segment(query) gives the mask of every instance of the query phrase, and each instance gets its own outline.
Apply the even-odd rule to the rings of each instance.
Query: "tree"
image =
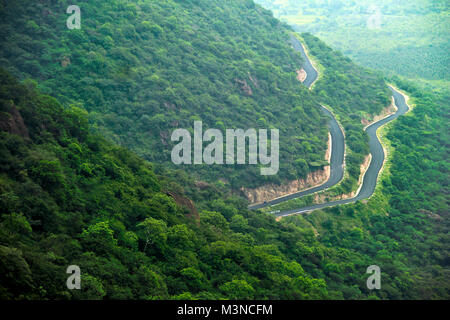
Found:
[[[146,266],[141,266],[136,273],[136,275],[140,289],[138,293],[138,299],[153,299],[157,298],[162,299],[167,297],[167,287],[164,281],[162,276],[157,273]]]
[[[82,244],[85,249],[103,255],[107,255],[111,254],[116,246],[118,241],[114,238],[114,231],[110,227],[108,222],[98,222],[98,223],[91,225],[81,233]]]
[[[191,267],[180,270],[180,274],[182,279],[191,291],[195,293],[200,291],[206,288],[208,282],[206,278],[202,272],[192,267]]]
[[[81,290],[72,290],[72,293],[75,299],[80,300],[102,300],[106,295],[106,291],[101,281],[95,277],[92,276],[86,273],[81,273]]]
[[[148,254],[151,255],[155,253],[159,255],[164,255],[167,248],[167,243],[168,231],[166,223],[162,220],[155,219],[150,217],[146,219],[142,222],[137,225],[138,229],[138,235],[140,239],[143,244],[143,251]]]
[[[250,285],[244,280],[239,280],[235,279],[220,286],[219,288],[225,296],[229,299],[246,300],[253,299],[255,292],[254,288]]]
[[[23,257],[21,251],[15,248],[0,246],[0,272],[2,276],[0,279],[0,299],[12,299],[21,296],[23,299],[30,292],[33,287],[32,276],[29,266]]]

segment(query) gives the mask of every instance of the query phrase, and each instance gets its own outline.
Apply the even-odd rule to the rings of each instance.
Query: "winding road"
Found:
[[[299,52],[304,60],[303,69],[306,73],[307,77],[306,78],[302,83],[308,88],[310,88],[317,79],[318,77],[318,72],[313,66],[310,60],[302,43],[295,36],[291,34],[290,37],[291,43],[295,51]]]
[[[393,88],[389,87],[392,92],[397,111],[393,114],[378,121],[368,126],[365,130],[369,137],[369,145],[372,158],[369,167],[364,176],[362,184],[357,195],[352,198],[342,200],[338,200],[291,210],[282,211],[275,214],[278,217],[304,213],[323,208],[350,203],[369,198],[373,195],[376,187],[378,176],[383,166],[385,155],[382,145],[378,138],[377,133],[378,128],[406,113],[409,109],[404,96]],[[330,176],[327,182],[319,186],[282,197],[261,204],[249,206],[249,209],[254,210],[273,205],[293,199],[301,197],[327,189],[335,185],[342,179],[344,170],[343,166],[344,160],[345,142],[343,133],[333,114],[322,106],[324,112],[329,118],[329,125],[332,138],[332,151],[330,163]],[[318,72],[312,65],[301,42],[293,35],[291,35],[291,41],[293,46],[296,51],[300,52],[305,62],[303,68],[307,74],[303,84],[309,88],[317,80]]]
[[[248,209],[255,210],[274,205],[290,200],[318,192],[329,188],[335,185],[343,179],[344,172],[345,139],[342,129],[332,113],[329,110],[322,106],[322,110],[329,119],[328,124],[330,131],[332,141],[330,163],[330,175],[328,179],[324,184],[301,191],[284,196],[259,204],[250,205]],[[303,82],[309,89],[316,80],[318,76],[318,73],[311,63],[300,41],[291,34],[291,41],[295,50],[301,53],[302,57],[305,62],[303,68],[307,75],[306,79]]]

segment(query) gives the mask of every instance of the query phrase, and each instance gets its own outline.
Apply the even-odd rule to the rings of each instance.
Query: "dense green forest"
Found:
[[[326,119],[318,106],[323,103],[332,109],[346,132],[348,176],[338,188],[343,192],[354,188],[360,163],[369,150],[361,121],[378,113],[391,102],[382,74],[360,67],[307,32],[301,36],[312,57],[321,65],[321,76],[310,92],[295,79],[302,59],[289,45],[290,28],[250,0],[78,1],[82,9],[82,29],[73,31],[66,28],[68,1],[0,1],[0,299],[450,299],[449,242],[449,129],[448,125],[450,93],[444,88],[436,93],[397,76],[387,79],[409,94],[415,109],[385,129],[392,153],[374,196],[368,201],[316,211],[310,214],[276,219],[273,215],[247,210],[248,202],[236,192],[236,188],[299,178],[323,164],[327,133]],[[255,166],[173,166],[170,162],[170,132],[177,127],[192,128],[194,120],[202,120],[207,128],[280,128],[280,172],[277,176],[262,177]],[[368,290],[366,267],[376,264],[382,269],[382,290]],[[67,290],[67,266],[76,264],[81,268],[82,290]]]
[[[366,205],[358,204],[325,210],[306,217],[289,217],[277,223],[272,216],[247,210],[245,201],[216,186],[197,183],[181,170],[173,171],[160,167],[156,168],[124,148],[115,146],[89,131],[86,112],[78,108],[65,109],[54,99],[38,92],[33,82],[19,83],[2,70],[0,99],[2,115],[0,185],[1,194],[0,265],[0,296],[4,299],[99,299],[159,299],[163,298],[204,299],[275,299],[448,298],[448,196],[444,196],[448,180],[447,148],[440,147],[448,137],[448,125],[441,119],[448,114],[448,108],[439,110],[435,106],[448,100],[407,87],[414,95],[417,106],[412,116],[404,118],[389,134],[396,149],[390,176],[384,180],[382,193]],[[372,294],[365,286],[365,267],[375,263],[383,268],[383,290]],[[70,264],[78,264],[82,270],[83,291],[64,289],[66,275],[65,268]],[[417,175],[417,167],[422,168],[422,174]]]
[[[43,91],[56,97],[67,106],[74,105],[88,110],[91,121],[99,132],[111,140],[133,150],[148,160],[170,165],[171,133],[175,128],[192,128],[194,120],[202,120],[205,128],[276,128],[280,130],[280,173],[275,176],[261,176],[257,166],[185,166],[184,170],[193,171],[208,181],[220,180],[234,188],[281,182],[300,178],[324,165],[323,157],[326,147],[326,124],[315,99],[306,88],[299,86],[295,72],[301,64],[301,59],[289,46],[287,28],[274,19],[269,12],[249,1],[233,1],[225,3],[218,1],[180,2],[139,1],[135,3],[116,0],[111,2],[82,1],[83,17],[81,30],[68,30],[65,26],[65,2],[46,1],[31,6],[26,2],[5,2],[2,7],[1,36],[0,62],[2,66],[23,78],[34,78]],[[355,65],[338,53],[333,52],[321,42],[315,51],[329,69],[318,91],[322,101],[337,109],[344,118],[351,148],[354,152],[348,160],[352,181],[346,184],[348,189],[354,186],[359,166],[368,149],[365,134],[357,127],[359,119],[347,115],[370,113],[375,114],[388,104],[389,93],[381,77]],[[310,36],[306,37],[313,50],[315,41]],[[321,89],[328,90],[325,96]]]
[[[217,298],[324,298],[327,294],[325,281],[311,277],[304,271],[299,263],[286,257],[287,247],[282,241],[291,234],[290,228],[280,225],[270,216],[247,211],[245,200],[226,196],[225,192],[208,185],[196,188],[183,172],[171,172],[172,178],[156,174],[152,166],[129,151],[106,142],[103,138],[90,132],[85,111],[78,108],[63,109],[55,99],[39,93],[31,81],[21,85],[2,70],[0,99],[2,115],[0,185],[1,194],[0,265],[0,297],[30,299],[96,299]],[[66,269],[69,264],[79,265],[82,270],[83,291],[65,289]],[[183,187],[176,182],[184,182],[189,186],[203,208],[199,214],[190,201],[181,194]]]
[[[450,128],[448,123],[450,91],[438,94],[420,89],[412,82],[393,77],[392,81],[411,94],[411,102],[415,107],[410,113],[397,119],[395,125],[389,126],[387,137],[391,142],[393,151],[388,172],[383,174],[382,181],[374,197],[368,201],[362,201],[355,204],[332,208],[303,217],[299,216],[287,218],[285,222],[303,226],[307,221],[315,227],[320,235],[320,241],[329,248],[337,248],[346,253],[346,259],[337,264],[326,258],[320,271],[333,280],[330,284],[330,288],[337,288],[347,281],[346,270],[357,269],[360,255],[372,257],[374,263],[387,271],[384,280],[385,285],[380,296],[384,298],[397,299],[450,299],[449,242],[449,188],[450,174],[448,156],[450,149],[448,144]],[[358,292],[358,288],[351,288],[352,293]],[[314,277],[319,275],[314,272],[310,272]],[[304,269],[310,271],[303,263]]]
[[[125,0],[103,1],[78,1],[82,11],[82,26],[80,30],[69,30],[66,26],[68,1],[7,1],[1,0],[0,65],[23,78],[35,78],[43,91],[56,97],[65,105],[75,105],[88,110],[96,129],[107,138],[134,151],[149,160],[170,165],[170,153],[174,145],[169,138],[175,128],[192,128],[195,120],[202,120],[205,129],[209,127],[224,130],[228,128],[276,128],[280,130],[280,175],[261,177],[257,166],[185,166],[185,170],[194,171],[207,180],[221,180],[236,188],[305,177],[310,168],[293,165],[299,156],[308,163],[322,163],[326,147],[326,121],[307,89],[299,86],[295,72],[301,64],[301,57],[291,49],[285,27],[266,10],[249,1],[131,1]]]

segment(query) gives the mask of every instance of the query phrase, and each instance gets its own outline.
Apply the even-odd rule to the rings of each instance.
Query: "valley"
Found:
[[[184,314],[200,310],[212,317],[213,309],[188,309],[199,300],[259,300],[271,303],[276,314],[278,300],[310,300],[448,300],[450,296],[449,186],[450,96],[445,76],[447,68],[442,49],[449,45],[445,31],[447,6],[438,1],[381,1],[381,13],[403,18],[381,24],[382,29],[361,30],[367,0],[359,4],[352,0],[303,2],[258,0],[266,7],[274,3],[273,13],[251,0],[109,0],[78,0],[80,18],[68,27],[67,1],[0,0],[0,300],[152,300],[179,303]],[[368,269],[381,272],[381,282],[368,286]],[[345,16],[346,28],[337,30],[331,19]],[[227,149],[227,131],[237,143]],[[406,22],[413,11],[415,20],[412,30]],[[288,14],[287,22],[302,22],[292,26],[278,19]],[[352,16],[357,17],[358,25],[347,25]],[[398,41],[399,48],[390,46],[386,39]],[[408,78],[413,74],[423,73],[423,78]],[[345,47],[358,39],[352,51]],[[410,44],[421,35],[420,43]]]

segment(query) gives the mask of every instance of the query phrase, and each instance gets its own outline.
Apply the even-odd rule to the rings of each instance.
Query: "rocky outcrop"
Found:
[[[322,169],[309,174],[308,174],[307,178],[294,180],[280,186],[275,184],[263,186],[258,188],[252,189],[243,188],[241,189],[244,194],[247,198],[251,204],[261,203],[265,201],[269,201],[274,199],[301,191],[319,185],[323,183],[328,179],[330,170],[328,165]]]
[[[255,87],[259,88],[258,80],[257,78],[253,76],[248,72],[249,79]]]
[[[166,194],[173,198],[177,205],[188,210],[189,213],[185,216],[192,218],[196,221],[199,222],[200,219],[199,214],[192,200],[172,192],[168,191],[167,190]]]
[[[197,181],[194,183],[195,187],[196,187],[200,189],[206,189],[211,187],[212,186],[208,183],[203,181]]]
[[[64,56],[61,61],[61,66],[64,68],[68,66],[69,64],[70,66],[71,61],[69,57],[65,56]]]
[[[0,130],[13,134],[20,136],[25,139],[29,139],[29,133],[27,128],[24,123],[24,121],[20,113],[14,104],[11,103],[7,108],[9,110],[6,112],[0,112],[1,116],[0,117]]]
[[[422,209],[418,209],[419,212],[424,214],[430,218],[437,221],[444,221],[444,218],[441,216],[428,210]]]
[[[360,174],[358,182],[358,190],[349,193],[336,196],[332,197],[327,196],[326,191],[322,193],[317,193],[314,197],[314,203],[316,204],[323,203],[327,201],[343,200],[355,197],[359,192],[362,186],[363,181],[364,177],[365,174],[370,165],[372,155],[370,154],[365,157],[365,158],[363,163],[361,164],[360,169]]]
[[[166,131],[161,131],[160,133],[161,143],[165,146],[169,145],[168,144],[169,138],[169,133]]]
[[[306,78],[307,78],[307,74],[305,70],[303,68],[301,69],[296,71],[297,75],[297,80],[298,80],[303,83]]]
[[[371,120],[364,118],[361,119],[361,123],[366,126],[367,126],[395,113],[397,110],[397,108],[395,104],[394,98],[392,96],[392,101],[390,105],[383,109],[380,114],[374,116],[373,115]]]
[[[246,95],[251,96],[253,95],[253,93],[252,89],[248,84],[246,80],[235,79],[236,83],[240,86],[240,88]]]
[[[246,188],[241,188],[242,193],[244,194],[251,204],[256,204],[271,200],[311,188],[323,184],[329,179],[330,173],[330,166],[326,166],[309,174],[305,179],[297,179],[282,185],[271,184],[252,189]],[[329,163],[331,155],[331,136],[329,133],[328,146],[325,156],[325,158]]]

